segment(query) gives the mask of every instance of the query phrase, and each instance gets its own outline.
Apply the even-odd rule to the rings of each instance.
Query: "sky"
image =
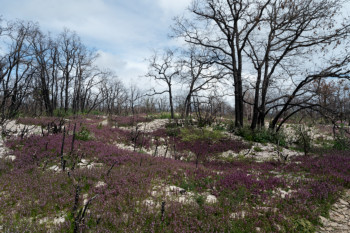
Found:
[[[177,42],[168,38],[173,17],[184,13],[191,0],[0,0],[0,16],[6,20],[14,20],[18,19],[38,22],[41,28],[45,32],[50,32],[54,34],[62,32],[65,27],[74,31],[80,36],[84,44],[91,48],[96,50],[100,55],[96,64],[102,68],[108,68],[114,71],[120,79],[126,84],[138,84],[143,83],[147,86],[150,81],[143,77],[147,71],[147,62],[144,61],[152,54],[153,50],[157,50],[175,45]]]

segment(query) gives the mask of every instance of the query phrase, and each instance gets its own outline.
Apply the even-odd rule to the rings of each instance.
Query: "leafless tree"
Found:
[[[61,83],[60,99],[61,103],[60,107],[63,108],[66,113],[69,106],[69,90],[70,84],[73,79],[75,70],[78,60],[78,56],[77,56],[80,45],[80,40],[76,33],[70,32],[67,28],[61,34],[58,42],[59,50],[58,62],[59,68],[62,74]],[[64,99],[63,97],[63,91],[64,93]],[[63,105],[63,100],[65,101]]]
[[[346,56],[343,61],[336,60],[330,63],[325,69],[320,71],[313,74],[309,74],[299,82],[295,84],[295,86],[290,94],[283,96],[278,99],[283,101],[273,105],[268,111],[272,108],[278,108],[277,114],[276,114],[271,122],[269,127],[272,129],[276,129],[277,123],[281,121],[277,127],[277,131],[281,128],[282,124],[286,122],[290,117],[304,109],[313,109],[317,111],[323,110],[337,114],[329,108],[327,109],[315,100],[315,93],[310,92],[310,85],[316,81],[323,79],[350,79],[350,69],[349,65],[350,60],[350,56]],[[287,112],[288,114],[283,117]]]
[[[101,71],[95,64],[97,53],[83,45],[79,38],[75,33],[65,29],[58,37],[53,38],[48,34],[43,33],[37,24],[18,20],[14,22],[0,22],[0,35],[2,50],[0,57],[0,105],[1,121],[14,116],[20,111],[27,113],[31,112],[36,115],[40,114],[53,115],[55,110],[59,108],[66,110],[72,109],[74,113],[80,112],[89,112],[105,103],[106,90],[103,86],[102,81],[106,80],[113,76],[109,71]],[[124,93],[124,100],[119,99],[120,91],[120,87],[113,90],[109,90],[108,98],[117,96],[120,103],[126,100]]]
[[[179,77],[181,71],[181,67],[179,63],[176,59],[176,55],[174,51],[168,49],[161,55],[155,53],[149,60],[149,67],[148,72],[146,76],[154,79],[155,80],[166,84],[167,88],[166,90],[157,92],[157,91],[153,89],[153,93],[150,95],[160,95],[168,92],[171,117],[173,120],[174,116],[173,92],[173,86],[175,79]]]
[[[43,101],[47,115],[53,115],[53,103],[51,98],[50,100],[50,86],[53,87],[54,80],[54,76],[50,76],[52,75],[51,69],[53,69],[54,63],[53,65],[50,57],[51,47],[52,46],[50,38],[48,38],[38,29],[35,34],[32,38],[32,46],[33,52],[35,59],[35,63],[37,71],[36,73],[36,77],[38,81],[41,97]]]
[[[304,77],[311,76],[326,69],[329,62],[336,60],[344,61],[343,55],[337,57],[333,55],[332,60],[328,60],[316,70],[315,65],[318,62],[309,62],[317,56],[327,56],[329,49],[340,44],[342,40],[346,40],[349,34],[350,24],[343,18],[339,18],[340,8],[342,5],[342,1],[327,0],[318,1],[314,0],[300,1],[276,1],[269,1],[264,14],[260,16],[258,29],[252,32],[252,37],[248,39],[249,46],[244,50],[251,63],[254,68],[256,74],[255,91],[254,110],[251,128],[255,129],[258,124],[260,128],[264,126],[266,111],[269,100],[267,95],[273,83],[276,82],[286,82],[287,77],[296,83],[296,79],[300,80],[300,74],[304,74]],[[279,77],[285,78],[282,81],[278,81]],[[338,64],[346,67],[346,64]],[[308,66],[315,68],[311,70]]]
[[[30,49],[32,45],[31,38],[37,29],[36,25],[30,22],[17,21],[15,22],[9,22],[7,29],[7,38],[10,42],[8,47],[0,58],[1,69],[0,72],[0,105],[1,117],[0,122],[4,122],[5,120],[14,116],[17,114],[18,110],[25,98],[30,93],[31,83],[33,76],[36,71],[34,66],[32,65],[33,57]]]
[[[202,91],[208,91],[214,87],[221,77],[220,70],[213,68],[213,62],[207,60],[208,54],[206,50],[202,50],[196,49],[193,45],[189,49],[184,51],[181,62],[182,67],[180,83],[187,88],[185,89],[186,93],[184,108],[185,116],[188,117],[191,109],[191,101],[193,94]]]
[[[104,74],[104,75],[109,77],[110,73],[106,71],[104,72],[100,72],[96,66],[95,67],[94,62],[98,56],[98,54],[97,54],[93,51],[88,50],[82,43],[78,47],[77,53],[74,81],[72,104],[72,106],[73,112],[76,113],[79,109],[81,107],[82,91],[84,88],[85,83],[93,74],[93,76],[97,73]]]
[[[142,95],[140,90],[136,85],[132,84],[129,88],[128,98],[129,104],[131,111],[132,115],[134,115],[136,114],[136,110],[135,109],[137,105],[137,101],[139,101],[142,97]]]
[[[286,82],[285,78],[306,77],[312,76],[327,69],[327,62],[338,60],[343,66],[344,56],[334,56],[316,70],[310,69],[316,66],[309,61],[316,57],[328,56],[332,48],[335,53],[334,47],[347,40],[350,28],[348,19],[340,15],[344,3],[349,1],[323,0],[292,1],[278,0],[195,0],[189,8],[191,17],[177,17],[173,29],[173,36],[183,38],[186,42],[209,51],[212,61],[225,68],[233,80],[235,99],[235,126],[243,127],[243,86],[246,81],[250,81],[248,76],[255,76],[254,91],[254,110],[251,128],[255,129],[257,125],[263,127],[268,105],[272,102],[277,102],[286,96],[282,95],[275,100],[267,98],[273,84],[279,81]],[[289,82],[299,82],[295,79]]]
[[[127,101],[128,95],[127,96],[127,91],[121,81],[115,76],[111,76],[111,78],[107,80],[103,83],[104,87],[104,92],[103,90],[104,96],[104,109],[109,115],[116,114],[121,114],[122,112],[123,105],[125,105]]]
[[[258,28],[261,17],[270,1],[270,0],[264,2],[260,1],[242,0],[237,1],[211,0],[198,0],[193,2],[189,9],[194,16],[192,19],[177,17],[173,29],[175,37],[182,37],[188,43],[207,49],[211,52],[211,58],[213,62],[227,69],[227,74],[231,76],[234,82],[235,106],[235,124],[238,128],[243,126],[243,77],[244,49],[248,46],[248,42],[252,32]]]

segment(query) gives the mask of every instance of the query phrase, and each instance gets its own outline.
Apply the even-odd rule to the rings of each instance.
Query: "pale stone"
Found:
[[[335,227],[339,226],[338,225],[338,223],[334,222],[332,222],[331,221],[330,226]]]
[[[217,203],[217,198],[213,195],[208,195],[206,198],[206,202],[209,203],[213,204],[216,203]]]
[[[151,199],[147,199],[143,201],[143,204],[146,205],[146,206],[152,208],[150,209],[157,208],[155,209],[160,208],[160,204],[155,202],[155,201]]]
[[[151,195],[154,196],[158,196],[158,194],[159,192],[155,190],[151,192]]]
[[[48,217],[45,217],[39,220],[39,224],[52,224],[57,225],[65,222],[65,217],[62,217],[65,215],[64,212],[62,212],[60,217],[54,217],[53,219]]]
[[[47,222],[48,222],[49,218],[48,220],[48,217],[46,217],[44,218],[39,220],[39,224],[43,224]]]
[[[232,213],[230,216],[230,218],[245,218],[246,212],[244,211],[243,211],[236,213]]]
[[[89,161],[85,159],[81,159],[81,163],[84,164],[86,164],[87,165]]]
[[[194,203],[193,199],[190,198],[185,196],[182,196],[177,199],[179,203],[185,204],[189,204]]]
[[[88,194],[84,194],[83,197],[83,205],[86,205],[88,201]]]
[[[346,206],[350,204],[349,203],[342,199],[339,199],[339,202],[344,205]]]
[[[50,167],[49,170],[57,171],[61,170],[60,169],[58,165],[54,165]]]
[[[105,182],[101,181],[99,181],[95,186],[96,188],[103,187],[107,185]]]
[[[53,223],[55,225],[57,225],[65,222],[65,218],[63,217],[56,217],[58,218],[54,218]]]
[[[100,124],[103,126],[107,126],[108,124],[108,120],[103,120]]]
[[[322,216],[320,216],[321,223],[324,225],[328,224],[329,222],[330,221],[326,218]]]
[[[148,206],[153,206],[154,205],[154,201],[150,199],[146,199],[148,200],[144,200],[143,203]]]
[[[16,156],[12,155],[10,155],[5,158],[8,159],[12,161],[14,161],[16,158]]]
[[[170,185],[171,186],[166,186],[164,190],[167,192],[169,192],[182,193],[186,191],[182,188],[176,186]]]

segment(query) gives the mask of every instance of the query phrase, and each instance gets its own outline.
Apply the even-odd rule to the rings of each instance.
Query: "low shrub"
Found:
[[[76,134],[76,139],[83,141],[87,141],[91,139],[90,131],[84,126],[83,126],[80,131]]]
[[[225,131],[226,129],[224,124],[219,123],[213,126],[213,130],[218,131]]]
[[[297,126],[293,129],[295,129],[296,136],[296,144],[302,149],[306,156],[310,151],[312,146],[312,137],[310,128],[306,128],[305,125],[302,124]]]
[[[166,127],[166,132],[167,136],[175,137],[179,136],[180,132],[180,129],[177,123],[173,122],[174,123],[170,123],[166,124],[165,129]]]
[[[226,130],[230,132],[234,132],[236,128],[234,123],[235,122],[231,120],[231,121],[228,122],[226,128]]]
[[[287,146],[287,142],[286,137],[283,132],[277,132],[277,133],[269,129],[265,129],[265,128],[258,130],[252,130],[248,127],[244,127],[239,129],[236,132],[237,135],[242,137],[246,140],[248,141],[252,141],[262,143],[271,143],[278,144],[281,146]]]
[[[342,150],[342,151],[346,150],[350,150],[350,138],[347,134],[344,129],[344,128],[343,124],[339,130],[339,132],[336,136],[334,141],[333,148],[337,150]]]
[[[171,117],[171,113],[169,112],[160,112],[162,113],[151,115],[149,115],[150,118],[157,119],[172,119]],[[180,117],[179,116],[178,114],[174,114],[174,117],[175,119]]]
[[[350,150],[350,139],[345,137],[337,136],[339,137],[336,137],[334,141],[333,148],[337,150]]]
[[[213,131],[203,128],[200,129],[196,128],[189,127],[187,128],[182,128],[180,131],[180,136],[183,142],[184,141],[198,141],[196,140],[205,141],[209,141],[214,142],[224,138],[225,136],[221,131],[213,130]]]

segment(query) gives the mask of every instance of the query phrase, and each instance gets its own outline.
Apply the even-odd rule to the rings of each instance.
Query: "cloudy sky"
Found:
[[[39,23],[43,31],[49,31],[53,33],[59,33],[65,28],[76,31],[86,45],[97,50],[100,54],[98,65],[104,68],[109,68],[115,71],[119,78],[126,83],[140,83],[140,76],[144,75],[147,70],[147,64],[143,61],[151,55],[153,49],[161,49],[159,48],[170,46],[176,42],[169,40],[168,36],[173,17],[183,13],[192,0],[0,0],[1,9],[0,14],[4,19],[9,20],[21,19],[34,21]]]

